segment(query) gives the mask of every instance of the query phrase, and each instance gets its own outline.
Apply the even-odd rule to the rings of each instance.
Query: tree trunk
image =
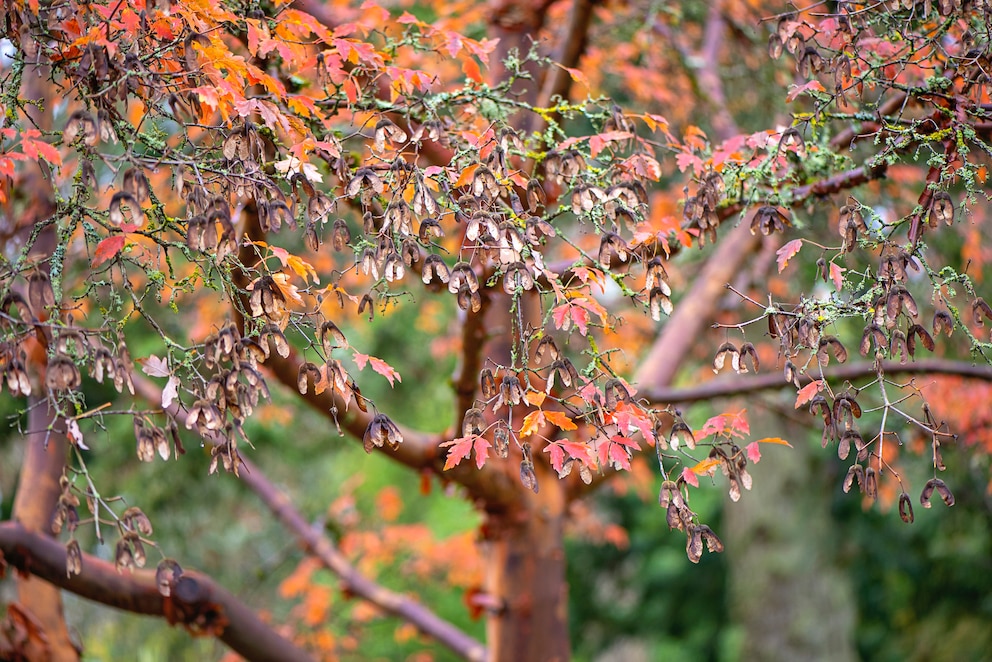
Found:
[[[792,442],[794,449],[765,445],[760,463],[749,467],[755,487],[737,503],[728,503],[724,520],[730,572],[731,611],[745,635],[739,659],[768,661],[819,660],[846,662],[858,659],[854,647],[855,603],[851,583],[838,561],[838,536],[830,512],[830,490],[838,488],[812,455],[820,449],[811,450],[810,429],[783,421],[771,426],[754,415],[752,419],[752,437],[781,436]]]
[[[59,479],[66,460],[66,440],[62,434],[48,434],[47,429],[54,416],[46,401],[33,396],[30,400],[29,426],[30,432],[27,436],[25,454],[13,507],[13,518],[29,530],[50,535],[52,518],[60,491]],[[61,591],[54,586],[32,575],[19,575],[17,577],[18,600],[20,607],[29,613],[42,627],[43,640],[30,640],[24,650],[30,660],[76,660],[80,656],[70,637],[64,618]]]
[[[485,524],[486,544],[486,591],[497,605],[490,615],[487,625],[487,639],[491,662],[563,662],[570,657],[567,607],[568,601],[563,543],[563,529],[566,505],[564,483],[551,473],[545,463],[535,462],[540,492],[523,500],[522,506],[502,513],[489,513]]]

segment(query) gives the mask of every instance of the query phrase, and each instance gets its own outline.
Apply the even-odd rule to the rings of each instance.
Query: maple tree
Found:
[[[849,469],[842,488],[889,500],[905,522],[914,521],[912,503],[954,505],[940,450],[956,437],[947,421],[977,424],[939,411],[931,384],[897,376],[918,373],[990,380],[984,324],[992,310],[981,294],[992,104],[989,98],[989,2],[812,3],[786,11],[773,2],[683,3],[685,14],[588,0],[460,6],[327,2],[14,2],[3,20],[10,53],[3,67],[0,190],[4,219],[0,318],[3,384],[26,412],[25,455],[11,519],[0,524],[0,567],[18,569],[18,603],[9,605],[0,650],[29,657],[75,658],[56,587],[218,637],[246,659],[303,659],[337,652],[325,637],[285,636],[206,576],[184,567],[153,537],[154,514],[107,496],[115,486],[94,484],[86,463],[110,418],[130,420],[139,462],[191,461],[250,486],[314,558],[284,584],[283,596],[312,598],[306,580],[318,564],[336,574],[345,589],[469,659],[564,659],[569,652],[562,539],[573,505],[604,484],[649,467],[659,483],[660,518],[684,536],[690,562],[725,546],[691,506],[701,478],[722,474],[733,502],[753,484],[747,467],[791,442],[779,437],[751,438],[747,412],[738,407],[714,416],[689,411],[690,404],[787,387]],[[454,486],[483,513],[479,558],[486,577],[466,600],[488,622],[485,645],[436,615],[425,604],[377,585],[356,560],[378,544],[356,535],[339,544],[312,526],[253,461],[249,421],[279,390],[325,415],[337,431],[433,481]],[[439,434],[409,428],[387,397],[367,398],[370,379],[408,387],[402,363],[370,355],[357,339],[364,325],[410,306],[447,313],[448,329],[433,329],[443,352],[458,354],[450,424]],[[767,43],[743,61],[784,81],[785,124],[743,130],[736,118],[753,99],[734,99],[720,63],[748,44],[726,39],[732,28]],[[893,450],[910,438],[925,448],[934,472],[912,495]],[[99,559],[79,543],[84,528],[114,544],[113,564]],[[394,537],[389,553],[411,545],[416,533]],[[708,370],[734,374],[686,387]],[[324,615],[316,608],[301,620],[316,628]],[[210,449],[203,459],[185,450],[192,442]],[[707,128],[692,123],[702,109],[711,113]]]

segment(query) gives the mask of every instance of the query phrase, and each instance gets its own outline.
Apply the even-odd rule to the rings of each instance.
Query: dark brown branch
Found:
[[[66,576],[66,549],[60,542],[41,534],[30,532],[17,522],[5,522],[0,525],[0,568],[8,565],[90,600],[134,613],[164,617],[173,623],[181,623],[195,630],[212,632],[233,650],[249,660],[271,662],[312,660],[309,654],[278,634],[249,608],[205,575],[187,569],[172,588],[173,595],[167,599],[159,593],[154,571],[147,571],[119,574],[112,564],[87,554],[83,555],[81,575]]]
[[[661,405],[696,402],[717,398],[730,397],[791,386],[780,371],[771,373],[714,380],[694,387],[682,388],[646,388],[638,394],[654,404]],[[962,376],[992,382],[992,366],[977,365],[965,362],[940,359],[926,359],[906,364],[890,361],[882,362],[883,375],[925,374]],[[861,362],[826,368],[823,373],[828,380],[850,380],[876,376],[874,363]],[[817,377],[803,376],[803,384],[808,383]]]
[[[314,555],[330,570],[339,576],[348,591],[365,599],[386,612],[407,620],[425,634],[432,637],[458,654],[470,660],[485,660],[485,647],[477,641],[414,600],[385,588],[360,574],[347,560],[330,540],[318,530],[309,525],[287,496],[268,480],[263,471],[248,459],[241,456],[242,466],[240,478],[263,502],[277,518],[298,540],[302,547]],[[161,403],[161,390],[148,379],[136,375],[134,381],[137,394],[150,402]],[[186,413],[174,406],[168,411],[181,424],[185,424]],[[208,444],[214,440],[204,438]]]
[[[762,391],[795,387],[786,381],[782,372],[714,380],[698,386],[685,388],[648,387],[640,390],[637,394],[653,406],[660,407],[745,395],[751,395]],[[965,362],[941,359],[926,359],[905,364],[891,361],[882,362],[882,373],[887,376],[920,374],[958,376],[992,382],[992,366],[981,366]],[[860,362],[831,367],[824,370],[824,376],[829,380],[852,380],[877,376],[874,363]],[[588,485],[573,480],[569,485],[569,499],[581,498],[620,473],[612,469],[605,469]],[[819,377],[803,375],[800,379],[804,385]]]

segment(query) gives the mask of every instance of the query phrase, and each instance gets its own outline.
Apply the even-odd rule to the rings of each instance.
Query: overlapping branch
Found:
[[[154,572],[147,571],[119,574],[113,564],[87,554],[82,555],[82,570],[80,574],[66,575],[66,549],[61,543],[43,534],[31,532],[17,522],[5,522],[0,525],[0,570],[7,566],[37,577],[89,600],[134,613],[164,617],[171,623],[179,623],[193,630],[214,634],[233,650],[247,659],[259,662],[288,662],[313,660],[309,654],[278,634],[249,608],[205,575],[187,569],[172,588],[172,595],[166,598],[160,594]]]
[[[716,379],[696,386],[681,388],[644,388],[638,395],[646,399],[656,406],[704,401],[712,399],[754,394],[758,392],[794,386],[778,371],[761,374]],[[881,373],[886,376],[923,374],[964,377],[992,382],[992,366],[981,366],[966,362],[941,359],[925,359],[905,364],[894,361],[882,361]],[[850,380],[877,376],[876,366],[868,361],[835,366],[824,369],[824,377],[829,380]],[[820,377],[801,376],[802,383],[808,383]]]
[[[386,612],[397,616],[416,626],[419,630],[468,660],[485,660],[485,647],[480,643],[415,600],[387,589],[358,572],[324,534],[309,524],[288,498],[267,478],[262,470],[248,459],[241,456],[242,469],[239,473],[242,482],[252,490],[306,550],[320,560],[327,569],[340,577],[346,590],[368,601]],[[134,382],[137,394],[150,402],[161,402],[161,390],[148,379],[136,375]],[[185,423],[186,413],[174,405],[168,412],[180,423]],[[211,439],[204,438],[207,443],[212,443]]]

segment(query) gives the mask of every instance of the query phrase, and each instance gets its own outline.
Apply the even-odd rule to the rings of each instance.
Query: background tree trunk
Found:
[[[566,506],[564,481],[560,481],[543,462],[534,462],[541,492],[525,500],[522,507],[496,514],[488,514],[486,522],[486,592],[495,598],[499,607],[487,622],[487,640],[491,662],[522,662],[526,661],[563,662],[570,658],[567,605],[568,601],[563,542],[563,529]]]
[[[779,435],[793,443],[794,449],[764,446],[761,463],[749,466],[755,487],[737,503],[728,503],[724,517],[727,548],[734,551],[726,556],[730,572],[729,588],[731,613],[745,634],[739,659],[764,661],[825,660],[844,662],[857,660],[854,644],[856,604],[850,579],[839,564],[838,544],[840,539],[830,512],[830,492],[839,487],[814,454],[822,458],[824,452],[811,440],[810,430],[786,419],[772,420],[772,416],[755,410],[751,418],[753,439]]]

